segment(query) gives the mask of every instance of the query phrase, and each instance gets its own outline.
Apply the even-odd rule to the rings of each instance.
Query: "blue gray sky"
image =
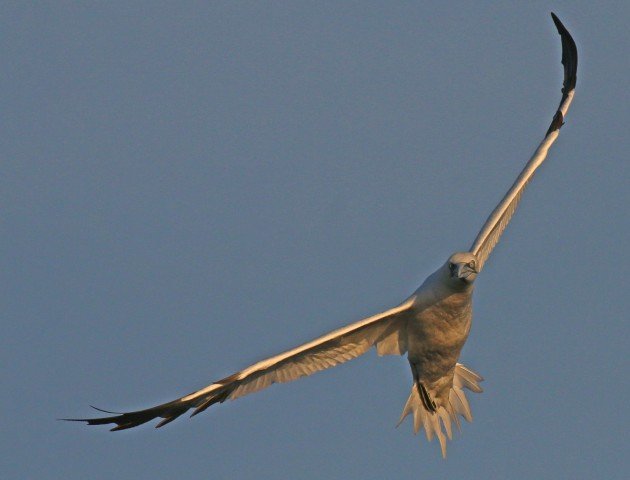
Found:
[[[629,8],[627,2],[568,2],[488,3],[444,2],[110,2],[93,5],[73,2],[3,4],[0,22],[3,34],[1,179],[2,231],[2,464],[3,478],[67,479],[332,478],[622,478],[630,467],[625,437],[628,427],[628,287],[628,138]],[[143,408],[178,397],[260,359],[400,302],[454,251],[466,249],[543,136],[561,96],[560,39],[548,14],[553,9],[576,38],[580,56],[576,97],[561,135],[476,284],[474,324],[461,359],[486,377],[484,394],[470,396],[475,420],[449,445],[448,460],[441,459],[438,445],[412,435],[410,423],[394,428],[412,383],[406,359],[370,354],[330,371],[218,406],[191,420],[184,417],[158,432],[149,426],[115,434],[101,428],[58,422],[55,418],[92,416],[91,404],[116,411]]]

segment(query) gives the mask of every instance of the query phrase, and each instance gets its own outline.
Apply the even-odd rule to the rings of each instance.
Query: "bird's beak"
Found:
[[[472,268],[467,264],[458,264],[457,267],[456,273],[458,278],[465,280],[471,275],[477,273],[476,269]]]
[[[457,277],[461,279],[466,277],[467,276],[466,273],[469,268],[466,264],[458,264],[456,269],[456,273]]]

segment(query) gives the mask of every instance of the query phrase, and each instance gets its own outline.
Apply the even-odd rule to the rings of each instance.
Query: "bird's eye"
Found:
[[[475,262],[473,259],[470,263],[469,261],[469,264],[468,264],[471,269],[474,269],[475,267]]]
[[[448,267],[451,273],[453,273],[455,269],[455,264],[451,263],[450,261]]]

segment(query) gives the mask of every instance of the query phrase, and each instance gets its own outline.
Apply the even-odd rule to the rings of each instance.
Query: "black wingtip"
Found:
[[[102,409],[98,407],[91,405],[90,406],[91,408],[101,412],[110,414],[121,415],[123,414],[123,412],[107,411],[109,410]]]
[[[564,28],[564,27],[557,16],[554,12],[550,12],[552,18],[557,28],[560,29],[561,27]]]
[[[564,78],[562,91],[563,95],[558,109],[547,132],[547,135],[552,132],[560,129],[564,123],[564,118],[561,111],[563,103],[567,98],[570,91],[575,90],[577,74],[578,56],[576,44],[571,35],[559,19],[555,13],[551,12],[551,16],[554,23],[561,38],[562,48],[562,57],[561,62],[564,67]]]
[[[566,28],[560,20],[555,13],[551,12],[551,16],[554,23],[557,29],[559,34],[562,36],[566,36],[571,37],[571,36]]]
[[[575,88],[578,60],[577,48],[574,40],[569,32],[563,24],[555,14],[556,13],[551,12],[552,19],[562,40],[562,63],[565,67],[565,79],[563,87],[563,93],[567,93]]]

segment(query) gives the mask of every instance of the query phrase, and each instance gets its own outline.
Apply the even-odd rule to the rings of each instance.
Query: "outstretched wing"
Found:
[[[505,196],[489,217],[474,242],[470,250],[477,258],[477,268],[479,272],[509,222],[517,207],[524,189],[533,176],[538,167],[543,163],[551,146],[557,138],[574,95],[578,59],[576,46],[574,40],[555,14],[551,13],[555,25],[561,37],[562,47],[562,63],[564,67],[564,77],[561,101],[548,130],[543,140],[521,173]]]
[[[403,304],[379,314],[364,319],[330,333],[293,349],[254,364],[249,367],[190,394],[170,402],[147,409],[99,418],[65,420],[86,422],[90,425],[116,424],[112,431],[127,429],[140,425],[159,417],[163,419],[155,427],[160,427],[172,421],[193,407],[193,417],[215,403],[221,403],[228,399],[234,399],[263,389],[274,383],[285,383],[343,363],[366,353],[375,344],[379,354],[403,354],[407,351],[405,328],[407,313],[413,303],[413,296]]]

